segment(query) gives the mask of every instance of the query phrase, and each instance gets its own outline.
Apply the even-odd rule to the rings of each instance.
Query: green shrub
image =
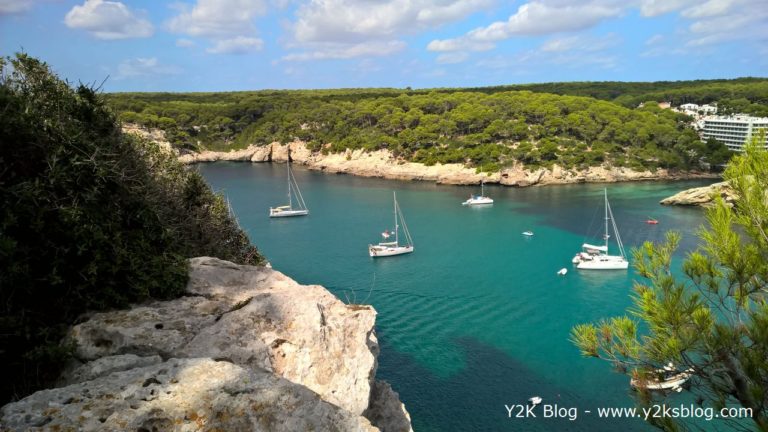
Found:
[[[122,307],[152,298],[167,299],[181,295],[186,287],[188,256],[209,255],[255,265],[263,259],[230,217],[223,199],[212,192],[198,173],[185,168],[156,146],[120,131],[116,118],[93,89],[81,85],[74,89],[54,75],[46,64],[20,53],[15,59],[0,60],[0,196],[0,359],[3,365],[0,387],[2,401],[20,397],[53,381],[71,348],[58,344],[68,326],[85,311]]]

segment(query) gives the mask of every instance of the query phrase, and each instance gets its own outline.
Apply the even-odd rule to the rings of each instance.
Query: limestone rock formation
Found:
[[[151,425],[170,430],[196,430],[194,424],[203,425],[206,430],[373,430],[409,432],[410,420],[396,393],[387,385],[375,382],[379,346],[374,331],[376,311],[370,306],[345,304],[319,285],[302,286],[272,268],[238,265],[214,258],[192,258],[186,296],[174,300],[150,302],[127,310],[97,313],[71,329],[67,340],[76,344],[75,356],[82,364],[71,366],[59,381],[67,387],[39,392],[3,408],[0,430],[26,430],[31,427],[58,424],[61,430],[152,430]]]
[[[411,427],[409,414],[400,400],[398,395],[387,382],[377,380],[374,383],[371,396],[371,404],[364,414],[365,417],[370,420],[383,431],[392,431],[413,432]]]
[[[32,430],[67,431],[197,431],[201,430],[240,431],[283,431],[287,432],[317,430],[377,431],[368,420],[322,400],[318,395],[304,387],[263,370],[244,368],[228,362],[209,359],[172,359],[155,365],[114,373],[89,381],[60,388],[41,391],[2,408],[1,430],[25,431]]]
[[[422,180],[445,184],[468,185],[482,182],[521,187],[537,185],[665,179],[711,177],[711,175],[703,173],[674,173],[662,169],[654,171],[635,171],[625,167],[590,167],[584,170],[567,170],[556,165],[549,169],[542,168],[530,171],[518,164],[495,173],[481,173],[462,164],[437,164],[430,166],[419,163],[405,161],[396,157],[389,150],[366,151],[362,149],[353,150],[349,149],[342,153],[332,153],[312,152],[304,142],[297,141],[288,144],[273,143],[261,146],[252,145],[245,149],[226,152],[214,152],[208,151],[180,156],[179,160],[184,164],[225,160],[230,161],[273,162],[286,162],[289,152],[292,162],[304,165],[310,169],[332,173],[351,174],[361,176],[405,180]]]
[[[135,135],[156,143],[164,150],[170,152],[172,151],[172,145],[166,138],[164,130],[153,128],[147,128],[138,124],[124,123],[122,126],[122,132]]]
[[[702,206],[707,207],[713,205],[715,197],[720,196],[727,204],[732,205],[736,197],[734,193],[727,182],[719,182],[708,186],[689,189],[678,193],[660,201],[661,204],[668,205]]]

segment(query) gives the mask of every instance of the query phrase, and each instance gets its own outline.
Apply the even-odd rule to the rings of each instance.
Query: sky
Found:
[[[229,91],[244,90],[378,87],[416,88],[467,87],[544,82],[583,81],[655,81],[768,76],[768,0],[221,0],[155,1],[61,0],[0,0],[0,55],[7,56],[22,51],[46,61],[63,79],[101,85],[104,91]]]

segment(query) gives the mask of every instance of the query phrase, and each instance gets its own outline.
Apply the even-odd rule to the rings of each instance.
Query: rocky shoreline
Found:
[[[271,268],[239,265],[213,258],[192,258],[186,296],[168,301],[156,301],[129,309],[95,314],[71,329],[66,341],[76,344],[75,361],[64,373],[57,388],[40,391],[0,409],[0,431],[53,430],[101,431],[106,430],[258,430],[281,431],[318,430],[411,432],[409,415],[390,385],[375,378],[379,348],[374,329],[376,311],[370,306],[345,304],[319,285],[303,286]]]
[[[503,169],[496,173],[478,173],[474,168],[468,168],[461,164],[438,164],[431,166],[399,159],[386,150],[368,152],[361,149],[336,153],[324,154],[310,151],[304,142],[298,141],[286,144],[274,143],[258,146],[253,144],[245,149],[226,152],[207,151],[182,155],[177,159],[185,164],[221,161],[264,162],[286,162],[290,149],[291,161],[305,166],[310,169],[333,173],[351,174],[360,176],[404,180],[432,181],[441,184],[465,185],[483,182],[516,187],[580,183],[601,183],[631,181],[692,179],[699,178],[719,178],[717,174],[694,172],[673,172],[663,169],[655,171],[636,171],[623,167],[594,167],[581,171],[564,169],[558,166],[549,169],[541,168],[530,172],[519,165]]]
[[[714,205],[715,198],[719,196],[724,200],[727,205],[732,206],[737,197],[727,182],[719,182],[708,186],[689,189],[678,193],[670,197],[661,200],[659,204],[666,205],[697,206],[706,207],[710,207]]]

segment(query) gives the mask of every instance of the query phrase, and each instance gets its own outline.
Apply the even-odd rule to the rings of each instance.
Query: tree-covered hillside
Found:
[[[491,93],[513,90],[524,90],[565,95],[582,96],[611,101],[626,107],[633,108],[646,101],[671,102],[673,106],[689,103],[703,104],[717,102],[722,113],[744,113],[759,116],[768,116],[768,78],[740,78],[731,80],[667,81],[659,82],[586,82],[552,83],[517,85],[470,89],[470,90]]]
[[[456,162],[488,171],[517,163],[533,168],[555,164],[578,169],[605,163],[637,169],[673,168],[696,169],[702,161],[721,164],[728,155],[724,148],[715,144],[703,145],[688,124],[688,117],[650,105],[642,109],[629,109],[618,104],[592,98],[523,91],[399,91],[390,89],[364,89],[359,90],[273,91],[222,93],[174,94],[165,93],[147,94],[128,93],[110,95],[109,101],[123,121],[163,129],[174,145],[192,150],[207,149],[223,150],[273,142],[307,141],[314,150],[337,152],[347,149],[388,149],[398,156],[427,164]]]

